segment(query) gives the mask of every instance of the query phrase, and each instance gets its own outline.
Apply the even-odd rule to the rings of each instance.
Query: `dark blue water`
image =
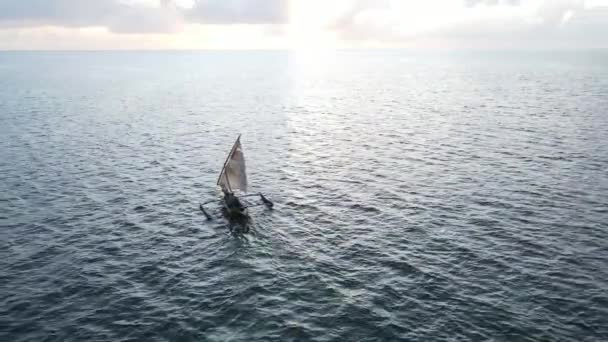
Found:
[[[392,51],[353,51],[319,56],[282,52],[0,53],[0,341],[409,341],[608,341],[608,56],[605,51],[513,53],[419,53]],[[265,191],[275,203],[275,210],[252,209],[249,234],[231,233],[223,219],[206,222],[197,204],[216,196],[214,184],[227,152],[237,134],[241,132],[252,191]]]

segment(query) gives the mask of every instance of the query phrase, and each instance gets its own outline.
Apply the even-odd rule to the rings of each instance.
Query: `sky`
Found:
[[[0,50],[15,50],[204,49],[321,49],[354,48],[504,49],[532,48],[561,49],[608,48],[608,0],[0,0]]]

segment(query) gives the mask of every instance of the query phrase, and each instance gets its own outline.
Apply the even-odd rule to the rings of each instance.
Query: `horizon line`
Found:
[[[435,51],[439,52],[460,51],[476,51],[480,52],[485,51],[566,51],[573,52],[578,51],[601,50],[608,50],[608,47],[512,47],[474,48],[470,47],[454,48],[439,48],[435,47],[431,48],[411,47],[341,47],[337,48],[315,48],[311,49],[293,48],[177,48],[155,49],[157,48],[123,49],[119,48],[115,49],[6,49],[0,48],[0,53],[7,52],[224,52],[271,51],[294,52],[305,52],[309,53],[320,52],[343,51],[369,51],[373,50],[398,51]]]

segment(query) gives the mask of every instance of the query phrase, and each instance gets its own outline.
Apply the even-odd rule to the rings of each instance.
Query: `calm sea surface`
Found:
[[[608,52],[417,53],[398,51],[357,51],[322,54],[251,52],[194,52],[0,53],[0,341],[467,341],[608,341]],[[241,133],[252,191],[264,191],[275,203],[275,210],[252,209],[249,234],[231,233],[223,219],[206,222],[197,204],[216,197],[215,181],[236,134]]]

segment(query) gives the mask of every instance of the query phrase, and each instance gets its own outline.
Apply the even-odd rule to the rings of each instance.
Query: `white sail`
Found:
[[[232,148],[228,156],[218,180],[217,184],[223,188],[231,192],[238,190],[245,192],[247,191],[247,181],[245,161],[239,135]]]

